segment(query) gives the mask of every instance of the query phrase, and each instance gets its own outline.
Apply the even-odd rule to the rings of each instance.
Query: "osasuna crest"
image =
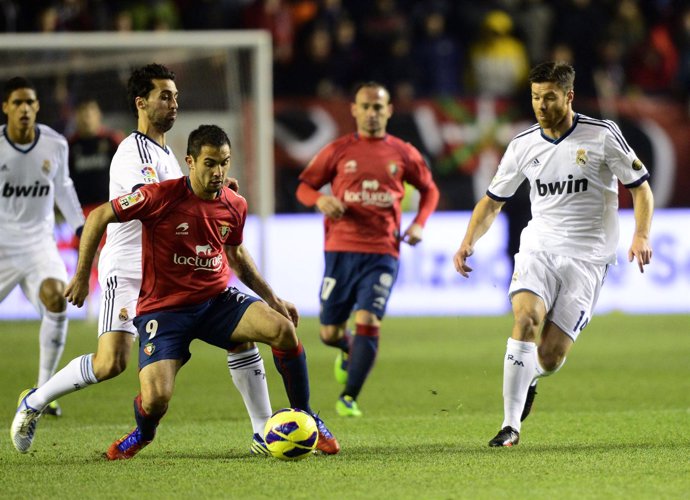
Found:
[[[355,173],[357,169],[357,162],[354,160],[349,160],[345,163],[344,168],[344,173],[348,174],[351,173]]]
[[[155,349],[155,345],[152,343],[150,342],[146,344],[143,351],[147,356],[151,356],[154,353]]]
[[[231,231],[230,227],[226,225],[220,225],[219,224],[218,229],[220,236],[221,240],[224,241],[226,240]]]
[[[580,167],[584,167],[588,161],[587,154],[586,150],[582,149],[578,149],[576,153],[576,162]]]
[[[395,176],[399,170],[398,164],[393,161],[389,163],[388,168],[390,175]]]

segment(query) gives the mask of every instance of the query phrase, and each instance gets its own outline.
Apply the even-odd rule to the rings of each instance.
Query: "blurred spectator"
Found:
[[[512,34],[513,30],[513,21],[505,11],[495,10],[489,12],[483,20],[479,38],[471,44],[469,52],[469,64],[470,84],[476,94],[494,97],[509,97],[526,88],[527,75],[529,70],[529,62],[524,44]]]
[[[630,83],[634,90],[649,94],[670,94],[675,84],[679,63],[678,52],[674,44],[667,24],[660,23],[652,27],[646,39],[640,43],[636,49],[632,52],[628,71]]]
[[[461,94],[460,77],[464,66],[463,53],[457,41],[447,34],[446,29],[445,13],[439,9],[427,12],[422,18],[422,32],[420,38],[415,44],[414,54],[416,67],[419,75],[417,85],[419,96],[452,96]]]
[[[70,175],[73,181],[81,204],[86,214],[93,208],[101,204],[109,199],[109,172],[111,159],[123,137],[121,132],[111,130],[103,125],[101,109],[97,101],[93,99],[84,99],[77,105],[74,120],[74,132],[69,138],[69,165]]]
[[[597,52],[597,45],[604,36],[606,29],[606,24],[610,16],[603,3],[592,0],[564,0],[555,4],[556,12],[556,20],[553,24],[553,31],[551,37],[552,43],[564,43],[571,47],[573,52],[573,65],[577,75],[577,90],[579,97],[594,96],[596,92],[592,76],[596,62],[594,57]]]

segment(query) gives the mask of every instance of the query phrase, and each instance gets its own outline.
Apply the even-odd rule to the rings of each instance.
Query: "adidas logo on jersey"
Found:
[[[25,186],[20,185],[14,186],[7,182],[5,183],[2,189],[2,196],[6,198],[15,196],[18,197],[39,197],[48,196],[50,192],[50,185],[42,185],[37,181],[33,184],[35,185]]]
[[[587,191],[588,187],[588,179],[574,179],[573,175],[568,175],[568,181],[558,181],[545,183],[541,183],[540,179],[536,179],[536,185],[538,196],[556,195],[569,194]]]

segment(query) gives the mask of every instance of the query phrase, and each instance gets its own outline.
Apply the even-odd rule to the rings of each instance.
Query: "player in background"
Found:
[[[415,245],[422,240],[424,225],[438,203],[439,193],[428,167],[418,150],[408,143],[386,133],[386,125],[393,112],[389,91],[380,83],[368,82],[357,87],[350,111],[356,122],[356,132],[342,137],[325,146],[312,160],[300,176],[297,198],[304,205],[317,207],[325,216],[325,270],[321,288],[320,336],[323,343],[339,350],[334,367],[336,379],[345,386],[336,403],[336,411],[340,416],[357,417],[363,415],[356,401],[374,364],[378,349],[380,326],[390,294],[397,276],[400,241]],[[417,214],[411,225],[401,234],[401,203],[405,190],[405,181],[415,187],[421,195]],[[355,335],[346,327],[354,308]],[[319,190],[329,183],[333,194],[323,194]]]
[[[109,200],[109,178],[111,161],[119,145],[124,138],[121,132],[110,129],[103,125],[102,113],[98,102],[92,98],[87,98],[82,100],[77,104],[74,118],[75,128],[74,133],[68,137],[69,149],[69,164],[70,174],[86,216],[92,209]]]
[[[99,259],[99,276],[102,292],[99,319],[97,352],[77,357],[58,372],[48,383],[36,390],[22,393],[22,400],[16,412],[11,431],[15,447],[21,452],[26,452],[31,445],[40,413],[47,403],[58,397],[112,378],[122,373],[128,364],[133,344],[138,334],[132,322],[142,281],[141,253],[141,225],[137,220],[125,224],[114,224],[108,228],[106,242]],[[158,63],[133,70],[128,83],[128,98],[130,106],[138,121],[137,129],[122,141],[112,161],[110,169],[110,199],[132,192],[140,186],[182,177],[182,172],[172,150],[166,143],[166,134],[175,123],[178,107],[178,93],[173,72]],[[242,396],[250,417],[254,434],[250,448],[253,453],[267,454],[262,435],[265,423],[272,414],[263,361],[258,349],[253,343],[235,346],[228,354],[228,365],[232,379]],[[175,232],[183,238],[188,229],[181,225]]]
[[[454,257],[455,269],[466,278],[472,270],[467,261],[480,237],[486,233],[503,206],[526,178],[529,182],[532,218],[522,233],[519,252],[515,255],[515,269],[509,289],[514,321],[504,360],[503,392],[504,418],[501,430],[488,444],[492,447],[518,445],[522,422],[530,412],[539,378],[551,375],[561,368],[573,344],[590,321],[609,265],[615,264],[618,239],[618,180],[631,192],[634,205],[635,228],[628,254],[628,261],[635,259],[641,273],[652,258],[652,250],[649,240],[653,207],[653,196],[648,182],[649,174],[613,121],[591,118],[573,111],[575,71],[565,62],[545,62],[533,68],[529,76],[532,106],[538,123],[518,135],[510,142],[486,194],[475,206],[464,238]]]
[[[119,145],[124,137],[120,131],[112,130],[104,125],[100,106],[94,98],[85,98],[77,103],[74,118],[74,133],[68,136],[69,152],[69,170],[78,196],[86,217],[92,209],[109,200],[109,183],[110,163]],[[97,268],[95,264],[91,276],[92,287],[96,285],[98,281]],[[79,238],[74,238],[72,244],[78,250]],[[102,240],[100,247],[104,244]]]
[[[15,77],[6,82],[3,91],[2,111],[7,117],[7,123],[0,128],[0,260],[0,301],[4,300],[16,285],[20,285],[24,294],[41,316],[39,335],[39,368],[37,386],[41,386],[54,374],[64,349],[68,326],[64,294],[67,272],[54,238],[54,211],[55,205],[78,235],[84,223],[84,217],[68,169],[68,145],[66,139],[50,127],[35,121],[40,107],[35,86],[27,78]],[[54,398],[45,401],[45,412],[57,416],[61,416],[61,410]]]
[[[194,338],[228,350],[239,344],[256,341],[271,345],[276,367],[283,378],[290,405],[313,414],[319,428],[318,449],[332,455],[339,451],[339,444],[309,405],[309,384],[305,353],[295,331],[298,321],[298,313],[294,305],[277,297],[269,285],[259,273],[250,254],[242,243],[247,210],[246,200],[222,184],[230,166],[231,150],[230,141],[223,130],[213,125],[202,125],[189,135],[186,160],[190,172],[188,177],[140,187],[137,191],[119,197],[99,207],[88,217],[80,247],[80,254],[75,277],[67,287],[66,296],[69,302],[81,307],[88,292],[88,273],[98,243],[108,223],[140,220],[143,226],[143,280],[134,323],[140,335],[139,363],[141,391],[134,401],[136,428],[112,444],[105,455],[111,460],[131,458],[154,439],[157,426],[167,410],[173,391],[176,374],[191,356],[189,346]],[[228,286],[231,268],[242,282],[261,297],[263,301]],[[186,235],[179,235],[184,225]]]

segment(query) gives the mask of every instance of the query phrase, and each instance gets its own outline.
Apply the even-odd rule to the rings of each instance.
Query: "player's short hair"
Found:
[[[191,132],[188,138],[187,149],[187,154],[193,158],[196,159],[199,155],[203,146],[209,146],[219,148],[226,144],[231,147],[230,139],[224,130],[218,126],[214,125],[202,125]]]
[[[145,66],[134,69],[131,74],[127,84],[127,94],[129,105],[135,116],[139,116],[136,105],[136,97],[146,98],[154,88],[153,79],[168,80],[175,80],[175,73],[165,66],[157,63],[153,63]]]
[[[389,97],[390,102],[390,92],[386,86],[378,82],[371,80],[373,81],[360,82],[355,85],[353,93],[353,99],[356,99],[356,96],[360,90],[365,89],[363,88],[381,89],[385,91]]]
[[[549,82],[556,83],[565,93],[574,89],[575,74],[575,70],[569,63],[561,61],[551,61],[541,63],[534,67],[530,72],[528,78],[529,84]]]
[[[6,82],[3,88],[3,102],[7,102],[11,94],[18,89],[22,89],[27,88],[36,91],[35,85],[28,79],[24,77],[14,77]]]

